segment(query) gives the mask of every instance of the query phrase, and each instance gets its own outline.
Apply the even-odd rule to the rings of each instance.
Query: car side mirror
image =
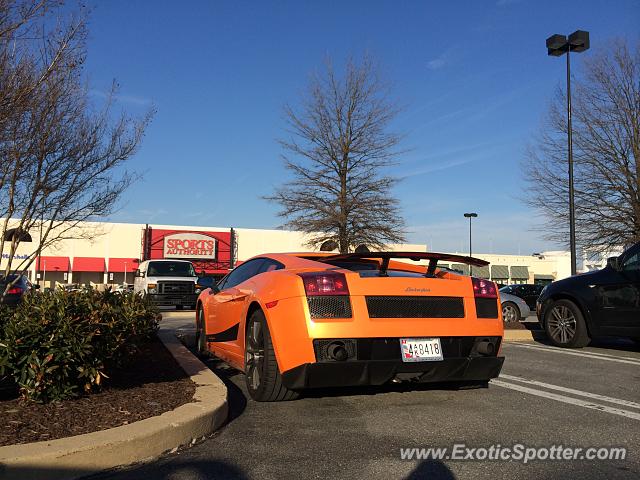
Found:
[[[616,271],[620,271],[621,269],[620,263],[619,261],[619,257],[609,257],[607,260],[607,266],[611,268]]]

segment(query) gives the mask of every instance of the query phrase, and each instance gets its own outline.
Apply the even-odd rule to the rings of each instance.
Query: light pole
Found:
[[[582,52],[586,50],[590,47],[589,36],[589,32],[578,30],[568,36],[557,34],[553,35],[546,40],[546,44],[549,56],[560,56],[566,53],[567,107],[567,125],[568,147],[569,201],[570,243],[571,265],[571,274],[575,275],[577,271],[575,230],[574,180],[573,175],[572,125],[571,91],[570,86],[570,52]]]
[[[474,212],[469,212],[471,213],[464,213],[464,217],[469,218],[469,255],[471,258],[472,254],[472,231],[471,224],[472,218],[474,218],[478,217],[478,214]],[[472,276],[472,265],[470,265],[469,268],[470,272],[470,276]]]

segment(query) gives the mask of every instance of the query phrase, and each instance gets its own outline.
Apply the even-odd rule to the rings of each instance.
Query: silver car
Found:
[[[504,322],[516,322],[524,320],[527,317],[534,314],[524,300],[514,295],[499,291]]]

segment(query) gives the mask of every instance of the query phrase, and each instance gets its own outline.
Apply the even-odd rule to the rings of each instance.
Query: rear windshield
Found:
[[[330,261],[322,262],[341,268],[353,271],[359,273],[360,277],[366,278],[369,277],[379,277],[379,263],[375,261],[341,261]],[[387,277],[401,277],[424,278],[425,275],[417,272],[412,272],[394,269],[387,269]]]
[[[0,275],[0,282],[4,282],[8,283],[13,281],[14,280],[19,276],[15,274],[11,274],[6,277],[6,278],[2,275]]]
[[[192,265],[186,262],[151,262],[148,267],[147,276],[176,276],[195,277],[196,275]]]

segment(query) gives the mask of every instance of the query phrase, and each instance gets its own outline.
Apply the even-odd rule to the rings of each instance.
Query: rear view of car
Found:
[[[504,360],[499,354],[503,335],[503,325],[496,283],[490,281],[441,271],[437,267],[438,259],[480,266],[488,264],[482,260],[454,255],[419,252],[379,252],[372,253],[336,255],[324,254],[271,254],[247,260],[219,283],[201,294],[196,316],[196,326],[199,352],[209,351],[246,373],[248,392],[257,401],[291,400],[302,390],[321,387],[379,385],[392,381],[473,383],[483,385],[490,379],[498,376]],[[411,264],[426,259],[429,266]]]
[[[38,284],[33,286],[26,276],[12,274],[5,278],[5,277],[0,278],[0,295],[4,294],[2,297],[1,302],[6,305],[15,306],[22,300],[24,296],[30,294],[33,288],[39,288]]]
[[[347,271],[326,271],[301,273],[306,301],[307,328],[312,341],[315,361],[296,366],[283,372],[283,383],[293,389],[345,385],[377,385],[393,380],[408,380],[422,382],[464,381],[483,382],[498,375],[503,359],[497,356],[503,333],[496,285],[491,281],[446,273],[440,274],[407,270],[412,266],[395,262],[388,266],[389,259],[403,254],[387,254],[381,264],[370,260],[378,254],[368,254],[368,260],[352,255],[317,260],[342,268]]]

